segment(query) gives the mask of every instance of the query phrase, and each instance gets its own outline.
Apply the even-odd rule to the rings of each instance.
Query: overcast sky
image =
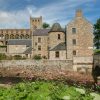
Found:
[[[98,18],[100,18],[100,0],[0,0],[0,28],[29,28],[30,16],[36,17],[41,16],[43,16],[43,21],[48,23],[52,25],[53,23],[58,22],[63,26],[65,25],[74,18],[75,14],[75,11],[78,9],[82,9],[84,13],[84,15],[87,19],[93,23],[95,23]]]

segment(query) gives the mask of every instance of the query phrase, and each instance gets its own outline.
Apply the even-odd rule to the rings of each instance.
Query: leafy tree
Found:
[[[95,35],[94,40],[94,44],[97,49],[100,49],[100,18],[99,18],[96,23],[95,25],[94,23],[94,37]]]
[[[47,23],[43,23],[43,28],[45,29],[51,26]]]

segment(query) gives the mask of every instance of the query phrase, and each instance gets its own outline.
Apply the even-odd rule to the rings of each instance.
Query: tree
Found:
[[[43,23],[43,28],[45,29],[51,26],[47,23]]]
[[[100,18],[99,18],[96,23],[95,25],[94,23],[94,44],[96,48],[96,49],[100,49]]]

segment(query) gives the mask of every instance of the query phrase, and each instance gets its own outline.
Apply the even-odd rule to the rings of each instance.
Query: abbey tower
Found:
[[[42,28],[42,16],[38,17],[30,17],[30,29],[35,30],[33,29],[38,29]]]

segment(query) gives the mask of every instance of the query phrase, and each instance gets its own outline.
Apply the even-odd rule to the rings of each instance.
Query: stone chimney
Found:
[[[80,10],[79,8],[76,12],[76,17],[82,17],[83,15],[81,8]]]

